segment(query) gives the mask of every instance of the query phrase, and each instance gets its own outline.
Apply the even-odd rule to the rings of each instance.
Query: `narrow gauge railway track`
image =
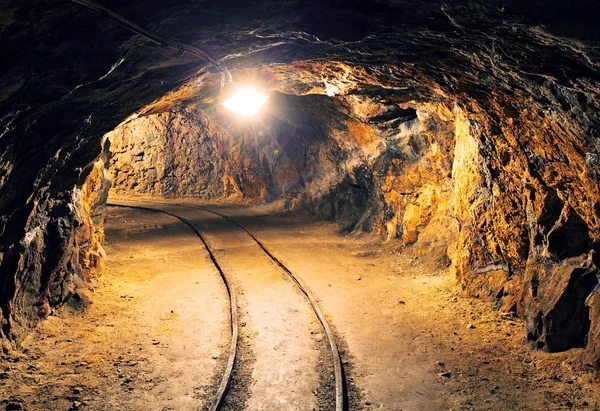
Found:
[[[347,392],[342,364],[335,337],[327,320],[317,301],[312,294],[289,268],[267,248],[265,244],[239,222],[230,216],[202,207],[177,203],[168,203],[156,201],[135,199],[130,201],[136,203],[146,203],[161,206],[176,206],[200,210],[221,217],[243,230],[274,263],[287,275],[306,298],[327,337],[334,374],[335,382],[335,411],[343,411],[348,409]],[[239,331],[237,304],[234,290],[226,274],[217,260],[214,252],[200,231],[191,221],[173,212],[162,209],[129,204],[126,199],[121,202],[108,201],[109,206],[127,207],[164,213],[178,219],[191,228],[200,239],[209,254],[211,260],[219,272],[225,284],[230,298],[232,338],[230,348],[230,352],[226,369],[222,377],[219,388],[209,409],[211,411],[219,410],[226,394],[231,380],[237,354]]]

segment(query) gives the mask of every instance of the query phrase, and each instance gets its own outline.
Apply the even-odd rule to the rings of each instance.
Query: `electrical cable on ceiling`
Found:
[[[86,8],[106,16],[123,27],[139,35],[160,46],[177,50],[183,52],[187,52],[193,55],[203,58],[209,62],[215,67],[221,71],[222,75],[222,87],[226,81],[231,82],[234,81],[229,71],[223,62],[219,62],[207,53],[197,47],[182,43],[166,39],[156,34],[149,31],[105,7],[90,0],[69,0],[75,3]]]

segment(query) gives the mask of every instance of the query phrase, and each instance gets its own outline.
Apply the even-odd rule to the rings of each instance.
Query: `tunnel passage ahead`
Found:
[[[90,304],[93,280],[105,270],[103,225],[110,164],[105,133],[152,121],[158,131],[135,140],[170,143],[152,163],[152,152],[129,146],[122,151],[114,188],[128,194],[153,191],[158,195],[279,203],[284,210],[303,211],[338,221],[344,234],[370,232],[397,249],[412,251],[420,262],[448,266],[466,294],[490,301],[505,314],[524,319],[531,348],[577,355],[573,362],[597,371],[600,366],[599,252],[600,236],[599,60],[596,0],[567,2],[479,1],[475,7],[471,2],[345,1],[321,2],[301,1],[205,2],[201,8],[189,1],[154,2],[151,8],[125,2],[101,2],[167,40],[175,39],[214,54],[213,67],[180,47],[159,47],[70,2],[51,1],[35,7],[28,1],[6,0],[0,8],[0,35],[6,48],[0,74],[0,341],[4,352],[16,351],[35,327],[67,304],[81,308]],[[231,74],[236,81],[251,80],[283,108],[266,122],[272,129],[247,127],[220,112],[222,72]],[[196,165],[185,156],[203,158]]]

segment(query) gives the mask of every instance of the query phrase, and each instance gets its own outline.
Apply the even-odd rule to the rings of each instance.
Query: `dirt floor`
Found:
[[[307,285],[320,302],[339,339],[344,364],[350,384],[351,409],[426,410],[600,410],[600,390],[592,375],[580,369],[581,350],[552,354],[529,350],[523,322],[494,310],[489,304],[462,296],[447,268],[432,267],[424,257],[415,258],[408,249],[400,252],[393,242],[384,245],[369,235],[339,235],[337,224],[317,221],[307,215],[278,213],[272,208],[212,207],[236,218],[252,231]],[[0,364],[0,398],[5,409],[51,410],[168,410],[205,409],[215,391],[229,344],[227,294],[218,274],[191,230],[171,217],[157,213],[111,208],[107,225],[108,273],[94,282],[94,302],[83,314],[67,306],[55,311],[24,343],[22,349],[3,355]],[[256,256],[253,244],[206,215],[187,211],[203,228],[240,289],[244,326],[241,342],[245,349],[231,395],[239,395],[229,409],[331,409],[327,394],[320,393],[327,375],[318,327],[299,294],[291,291],[285,279],[268,268],[242,262],[249,253]],[[291,408],[261,402],[295,377],[299,388],[294,398],[305,397]],[[290,313],[290,332],[275,346],[276,335],[268,336],[269,330],[279,330]],[[280,349],[294,361],[276,361],[271,356]],[[292,311],[272,308],[283,301],[293,301]],[[303,347],[300,356],[285,346]]]
[[[229,346],[228,305],[226,290],[202,245],[188,227],[164,214],[117,209],[111,209],[106,227],[108,260],[108,272],[94,283],[93,304],[83,314],[67,306],[57,310],[24,342],[22,353],[16,352],[3,358],[0,370],[0,396],[7,409],[52,410],[86,409],[95,410],[193,410],[212,399],[215,384],[225,366],[217,361]]]

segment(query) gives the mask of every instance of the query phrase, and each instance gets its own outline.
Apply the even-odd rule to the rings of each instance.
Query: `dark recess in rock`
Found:
[[[589,251],[591,243],[588,226],[577,215],[570,211],[565,221],[550,231],[548,235],[548,250],[550,254],[560,259],[577,256]]]
[[[598,270],[575,269],[571,273],[567,287],[551,311],[545,314],[541,313],[536,317],[534,330],[528,334],[528,339],[537,343],[538,347],[542,347],[552,352],[564,350],[575,347],[586,347],[587,339],[590,328],[589,308],[585,305],[587,298],[598,284]]]

